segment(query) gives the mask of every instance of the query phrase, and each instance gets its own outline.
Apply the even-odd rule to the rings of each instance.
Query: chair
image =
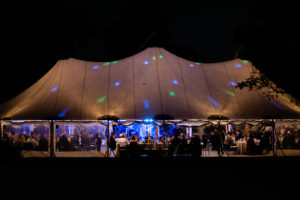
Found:
[[[206,146],[202,146],[205,148],[202,148],[203,153],[203,157],[207,157],[207,154],[209,158],[210,156],[211,143],[207,143]]]

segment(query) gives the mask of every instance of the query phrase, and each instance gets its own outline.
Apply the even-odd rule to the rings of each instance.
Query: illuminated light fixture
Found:
[[[97,65],[93,66],[93,69],[98,69],[99,67],[100,66]]]
[[[248,63],[248,60],[243,60],[242,62],[246,64]]]
[[[102,64],[105,66],[110,65],[110,62],[106,62]]]
[[[209,96],[210,97],[208,97],[211,102],[216,106],[219,106],[219,103],[213,99],[213,98]]]
[[[196,65],[200,65],[202,63],[198,62],[195,62]]]
[[[144,107],[145,109],[149,109],[150,107],[149,102],[146,98],[143,102],[144,102]]]
[[[174,84],[178,84],[178,81],[177,80],[173,80],[172,83]]]
[[[235,93],[231,92],[232,91],[225,90],[226,93],[231,96],[235,96]]]
[[[105,101],[106,97],[107,96],[104,96],[100,97],[97,101],[98,103],[102,103],[101,102]]]
[[[113,85],[118,86],[120,85],[120,82],[114,82],[116,83]]]
[[[159,55],[159,58],[163,59],[163,56],[161,55]]]
[[[147,122],[152,122],[155,121],[151,118],[146,118],[142,121]]]
[[[272,99],[270,101],[271,105],[272,104],[278,108],[282,110],[288,110],[286,108],[278,103]]]
[[[193,67],[194,67],[194,64],[191,64],[188,66]]]
[[[235,82],[231,81],[230,80],[230,84],[234,86],[238,86],[237,85]]]
[[[150,63],[148,61],[144,61],[144,64],[147,65]]]
[[[175,96],[175,93],[172,91],[170,91],[169,94],[171,96]]]
[[[237,68],[241,68],[243,66],[241,64],[237,64],[235,65]]]
[[[58,85],[57,87],[52,88],[51,91],[52,92],[56,91],[58,89]]]
[[[156,59],[155,55],[154,57],[152,57],[153,60],[157,60]]]
[[[113,65],[114,64],[118,63],[118,61],[112,61]]]
[[[61,118],[64,117],[67,112],[68,112],[69,108],[64,108],[61,113],[57,114],[59,115],[57,116]]]

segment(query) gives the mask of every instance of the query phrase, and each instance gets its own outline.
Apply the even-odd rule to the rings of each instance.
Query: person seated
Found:
[[[152,137],[150,132],[148,132],[148,136],[145,137],[145,139],[144,143],[154,143],[154,141],[153,137]]]
[[[140,142],[140,137],[139,139],[138,134],[135,134],[134,137],[137,142]]]
[[[235,137],[236,141],[238,141],[244,138],[244,137],[240,132],[238,129],[236,132],[236,136]]]
[[[159,142],[162,143],[166,142],[165,141],[163,137],[161,135],[159,138]]]
[[[39,144],[38,143],[35,139],[33,135],[31,135],[26,141],[25,143],[29,143],[30,145],[31,147],[32,145],[32,150],[33,150],[37,148]]]
[[[121,136],[121,138],[118,138],[116,142],[118,142],[116,143],[120,145],[120,149],[121,148],[125,147],[129,145],[129,142],[126,136],[124,135],[126,134],[120,134]]]
[[[192,155],[192,157],[200,157],[202,154],[201,140],[199,136],[197,135],[196,135],[192,137],[190,143]]]
[[[42,151],[48,151],[48,141],[42,133],[41,136],[39,140],[39,150]]]

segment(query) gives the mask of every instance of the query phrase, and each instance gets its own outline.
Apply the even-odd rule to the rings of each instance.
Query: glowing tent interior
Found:
[[[181,126],[190,127],[187,132],[191,135],[192,126],[202,126],[207,123],[210,116],[225,116],[234,124],[236,120],[249,121],[262,119],[267,117],[286,119],[300,119],[300,108],[296,103],[291,103],[289,94],[280,95],[275,99],[269,99],[263,96],[263,91],[251,91],[235,88],[238,82],[245,80],[250,74],[252,63],[246,60],[236,59],[230,61],[217,63],[202,63],[183,59],[161,48],[148,48],[135,55],[121,60],[106,62],[94,62],[79,60],[72,58],[58,61],[54,67],[32,86],[14,98],[0,106],[1,132],[3,138],[3,126],[11,124],[10,128],[17,132],[22,132],[27,128],[22,125],[27,124],[30,130],[33,124],[46,124],[49,130],[45,131],[50,139],[50,156],[55,150],[55,134],[70,133],[76,136],[76,131],[81,131],[82,127],[95,135],[97,131],[104,136],[106,132],[108,119],[100,121],[100,116],[111,116],[119,119],[118,125],[133,126],[134,122],[144,120],[144,138],[147,131],[152,131],[156,140],[161,136],[159,127],[168,120],[173,119],[165,124],[172,123]],[[158,121],[153,122],[155,116],[168,116]],[[76,124],[81,124],[81,127],[76,128]],[[110,133],[113,128],[111,123]],[[150,122],[155,126],[149,126]]]

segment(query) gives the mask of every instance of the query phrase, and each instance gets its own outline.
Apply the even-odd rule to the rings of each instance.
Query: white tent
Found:
[[[279,116],[283,118],[300,118],[300,107],[291,102],[288,94],[280,95],[277,99],[270,100],[262,95],[262,92],[236,89],[234,85],[248,77],[252,66],[250,62],[237,59],[225,62],[215,63],[198,63],[181,58],[161,48],[149,48],[135,55],[121,60],[108,62],[94,62],[78,60],[73,58],[58,61],[54,67],[37,82],[18,96],[0,106],[0,119],[9,119],[35,120],[56,118],[64,120],[95,120],[102,115],[113,115],[123,119],[143,119],[147,117],[152,117],[157,114],[167,114],[172,116],[176,119],[206,119],[211,115],[222,115],[232,119],[258,119],[267,116]]]

